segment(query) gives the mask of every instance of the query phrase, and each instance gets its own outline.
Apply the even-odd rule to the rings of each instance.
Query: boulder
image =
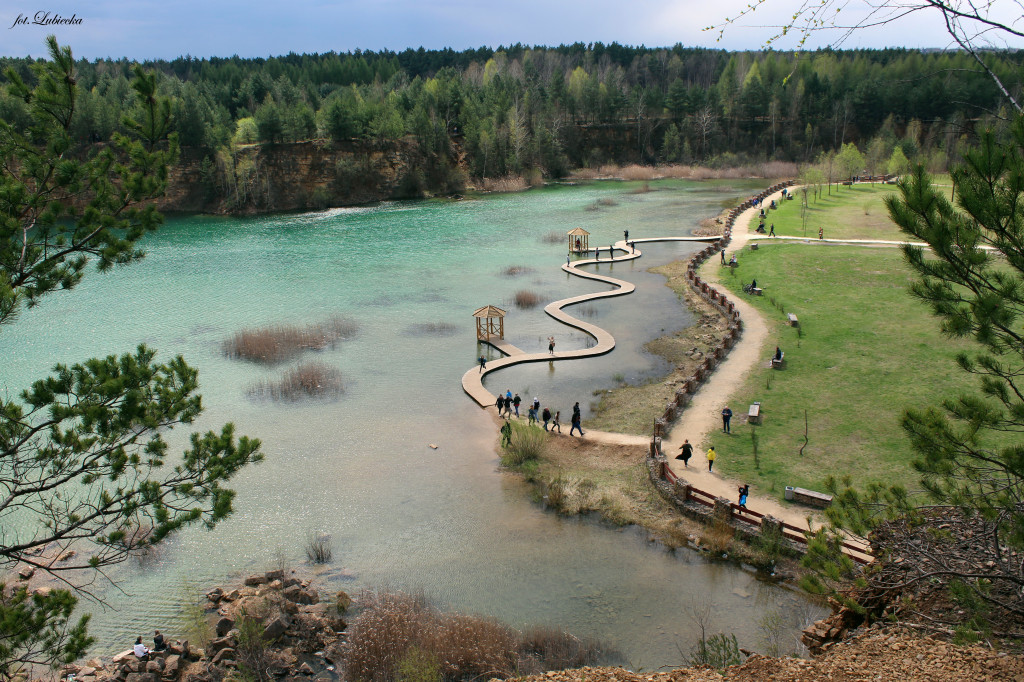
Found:
[[[155,674],[149,673],[130,673],[124,682],[158,682],[158,678]]]
[[[263,635],[266,640],[271,641],[275,641],[284,635],[288,626],[288,622],[280,617],[278,617],[269,621],[265,626]]]
[[[97,672],[97,668],[92,666],[82,666],[75,674],[80,677],[85,676],[94,676]]]
[[[172,654],[168,656],[165,662],[163,673],[164,679],[176,679],[179,675],[181,664],[181,656]]]
[[[283,582],[279,579],[274,579],[268,583],[267,587],[272,590],[281,590],[283,587]]]
[[[220,638],[211,641],[207,648],[207,655],[214,655],[226,648],[234,648],[236,645],[236,641],[230,633],[229,634]]]
[[[35,572],[35,568],[31,566],[25,566],[18,571],[18,575],[21,580],[28,580],[34,576]]]
[[[339,665],[343,659],[344,654],[344,650],[339,642],[333,642],[326,647],[324,651],[324,657],[327,661],[336,665]]]
[[[239,599],[241,595],[240,591],[238,589],[234,589],[227,593],[222,596],[223,601],[233,602]]]
[[[282,595],[284,598],[292,602],[298,603],[303,593],[303,591],[301,587],[297,585],[289,585],[283,590]]]
[[[85,665],[96,669],[101,670],[105,667],[101,659],[95,657],[86,661]]]
[[[344,591],[338,591],[335,596],[335,604],[339,613],[345,613],[352,604],[353,602],[352,598]]]
[[[310,665],[306,662],[304,662],[298,667],[298,672],[304,675],[313,675],[314,671]]]
[[[168,651],[169,655],[177,655],[186,658],[190,658],[190,650],[189,643],[186,639],[185,641],[176,641],[169,644]]]
[[[225,616],[218,620],[215,629],[217,637],[224,637],[235,627],[235,622],[232,618]]]
[[[265,575],[249,575],[244,581],[245,586],[257,586],[265,584],[269,582]]]
[[[217,587],[206,593],[206,598],[210,601],[216,604],[218,602],[223,598],[224,592],[222,588]]]
[[[297,578],[293,577],[283,578],[283,584],[285,588],[290,587],[294,585],[300,585],[302,581]]]
[[[146,662],[145,672],[150,673],[159,674],[163,672],[164,664],[163,659],[156,659]]]
[[[272,582],[276,580],[282,580],[284,577],[284,569],[277,569],[275,570],[267,571],[264,575],[266,582]]]
[[[118,654],[113,657],[112,663],[115,667],[135,656],[133,650],[129,649]]]
[[[220,665],[228,661],[234,661],[236,656],[236,651],[232,648],[224,648],[217,652],[217,653],[211,661],[213,665]]]

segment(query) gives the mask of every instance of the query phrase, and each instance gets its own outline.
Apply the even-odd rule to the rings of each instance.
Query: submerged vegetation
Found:
[[[276,325],[258,328],[243,329],[223,344],[225,354],[233,358],[238,358],[264,364],[275,364],[291,359],[305,351],[318,350],[334,347],[337,343],[354,335],[358,328],[355,322],[339,316],[335,316],[324,322],[304,326],[290,325]]]

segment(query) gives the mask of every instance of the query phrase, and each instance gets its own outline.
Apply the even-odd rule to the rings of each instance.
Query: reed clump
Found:
[[[516,277],[533,272],[535,270],[529,266],[521,265],[512,265],[506,267],[501,270],[501,275],[508,277]],[[560,237],[558,241],[562,241]]]
[[[294,357],[305,351],[312,350],[321,350],[332,347],[341,341],[354,335],[358,328],[356,322],[340,316],[333,316],[325,322],[303,326],[295,325],[276,325],[241,330],[223,344],[223,351],[230,357],[266,364],[276,364]]]
[[[458,326],[448,322],[441,321],[439,322],[417,323],[410,326],[407,333],[418,336],[422,335],[451,336],[458,332]]]
[[[566,236],[564,233],[557,231],[549,231],[541,237],[541,241],[546,244],[561,244],[566,240]]]
[[[441,613],[421,595],[368,591],[360,595],[361,613],[350,623],[343,659],[347,679],[368,680],[459,680],[499,678],[595,664],[609,657],[609,650],[597,641],[580,639],[554,628],[534,628],[522,634],[494,620],[460,613]]]
[[[512,430],[508,444],[504,446],[504,451],[500,458],[502,465],[511,468],[517,468],[531,460],[537,460],[545,454],[548,444],[548,434],[542,429],[535,426],[525,425],[516,421],[510,422]]]
[[[278,381],[261,382],[250,388],[250,395],[278,401],[294,401],[311,398],[334,397],[344,392],[341,371],[319,362],[305,362],[289,370]]]
[[[494,192],[517,192],[526,190],[530,187],[530,183],[528,179],[521,175],[509,175],[498,178],[483,178],[480,183],[485,191]]]
[[[540,297],[536,292],[529,290],[521,290],[516,292],[514,299],[515,306],[521,309],[526,309],[536,307],[540,301]]]

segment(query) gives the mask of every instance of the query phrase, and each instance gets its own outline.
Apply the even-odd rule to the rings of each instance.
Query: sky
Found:
[[[752,0],[362,0],[85,0],[30,3],[25,0],[0,0],[0,56],[44,56],[44,36],[53,33],[80,58],[171,59],[181,55],[264,57],[296,53],[417,48],[465,48],[514,44],[539,45],[603,42],[652,47],[678,44],[738,50],[762,48],[767,40],[803,0],[767,0],[755,14],[728,28],[719,42],[718,31],[702,30],[737,14]],[[951,46],[939,17],[930,9],[884,26],[862,29],[843,41],[842,48],[879,47],[944,48]],[[830,0],[841,4],[846,21],[863,16],[868,0]],[[1020,0],[995,0],[997,9],[1022,24]],[[811,48],[833,44],[840,36],[834,31],[815,34],[805,47]],[[45,25],[47,11],[49,17],[74,18],[74,24]],[[794,49],[796,39],[789,38],[776,44],[776,49]],[[925,0],[893,0],[906,3],[921,3]],[[1010,46],[1024,48],[1024,40]]]

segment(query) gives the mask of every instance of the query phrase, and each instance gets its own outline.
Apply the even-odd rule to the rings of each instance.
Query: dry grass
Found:
[[[412,324],[408,329],[406,333],[416,336],[425,336],[429,335],[440,336],[452,336],[458,332],[458,326],[451,323],[440,321],[442,322],[433,322]]]
[[[531,185],[527,178],[521,175],[511,175],[498,178],[484,178],[480,180],[483,190],[491,192],[517,192],[527,190]]]
[[[590,180],[615,178],[624,180],[645,181],[670,178],[675,179],[707,180],[712,179],[767,178],[783,178],[796,177],[798,172],[795,164],[788,162],[771,161],[755,164],[740,165],[726,168],[713,168],[705,166],[680,165],[654,166],[629,165],[625,166],[605,165],[597,169],[584,168],[573,171],[570,177],[576,180]]]
[[[532,629],[524,635],[494,620],[457,613],[442,614],[421,595],[368,591],[360,596],[361,612],[350,624],[344,656],[346,679],[382,682],[400,679],[483,679],[593,664],[605,656],[605,648],[595,641],[585,641],[563,632],[547,628]]]
[[[641,186],[633,189],[630,193],[633,194],[642,194],[651,192],[652,190],[648,182],[645,181]]]
[[[550,231],[541,237],[541,241],[546,244],[560,244],[567,241],[567,236],[565,233],[557,231]]]
[[[514,302],[517,308],[523,309],[527,309],[535,307],[540,303],[540,296],[535,292],[528,290],[521,290],[516,292],[514,298]]]
[[[522,265],[512,265],[502,269],[500,273],[502,276],[509,277],[515,277],[534,272],[534,269],[528,266]],[[562,241],[560,237],[558,241]]]
[[[711,554],[718,555],[730,553],[735,536],[735,530],[725,521],[721,519],[715,519],[711,524],[705,527],[701,535],[700,540],[702,545],[708,548]]]
[[[339,316],[335,316],[323,323],[304,326],[288,325],[277,325],[259,328],[243,329],[223,344],[224,353],[230,357],[268,364],[275,364],[291,358],[306,350],[322,350],[329,347],[334,347],[338,342],[354,335],[358,328],[355,322]]]
[[[251,396],[266,398],[277,401],[294,401],[310,398],[335,397],[344,392],[341,372],[320,362],[306,362],[288,370],[280,380],[272,382],[261,382],[253,386],[249,392]]]

